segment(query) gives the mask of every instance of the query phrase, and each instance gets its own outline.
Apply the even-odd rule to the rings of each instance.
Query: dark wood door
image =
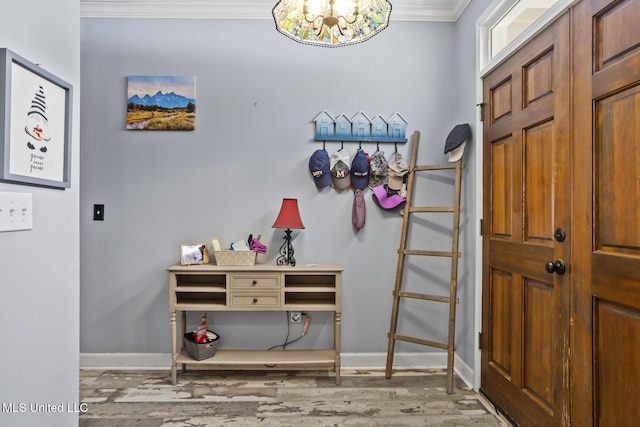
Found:
[[[574,197],[575,201],[573,279],[572,388],[572,422],[574,426],[631,427],[640,425],[640,1],[584,0],[574,8],[575,31],[573,38],[574,49],[575,109]]]
[[[569,15],[565,14],[557,20],[484,78],[483,209],[483,298],[481,391],[521,426],[566,426],[569,415],[568,371],[570,332],[571,227],[570,218],[570,111],[568,104],[570,97]],[[553,237],[556,229],[563,229],[566,239]],[[562,275],[559,261],[564,261],[567,270]],[[546,263],[555,271],[546,272]]]

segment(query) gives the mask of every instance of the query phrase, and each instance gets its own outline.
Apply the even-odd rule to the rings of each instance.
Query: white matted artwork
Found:
[[[0,99],[0,123],[2,145],[0,167],[2,172],[0,177],[3,181],[58,188],[70,188],[70,172],[71,150],[70,144],[72,86],[22,57],[7,49],[0,49],[0,83],[3,90]]]

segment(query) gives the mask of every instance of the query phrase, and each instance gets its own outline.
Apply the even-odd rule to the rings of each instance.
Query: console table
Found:
[[[342,266],[335,264],[299,264],[294,267],[262,264],[250,266],[184,265],[173,265],[168,268],[170,289],[169,296],[170,321],[172,341],[172,354],[171,381],[175,386],[177,379],[177,367],[180,363],[184,372],[187,364],[214,369],[263,370],[267,369],[314,370],[326,368],[335,372],[336,384],[340,384],[341,294]],[[306,350],[238,350],[218,348],[214,356],[208,359],[197,361],[191,358],[184,347],[183,337],[186,330],[186,315],[188,311],[210,312],[223,311],[296,311],[305,312],[320,311],[333,312],[333,348]]]

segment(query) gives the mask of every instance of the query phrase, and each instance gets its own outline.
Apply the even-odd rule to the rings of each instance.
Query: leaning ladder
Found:
[[[396,340],[404,341],[447,350],[447,382],[446,389],[449,394],[453,393],[453,375],[455,344],[455,333],[457,280],[459,252],[459,231],[461,184],[463,163],[461,159],[454,163],[424,166],[416,166],[420,132],[414,131],[408,176],[406,197],[398,255],[395,285],[393,295],[393,304],[390,328],[388,336],[388,346],[386,368],[386,378],[391,378],[392,372],[395,344]],[[397,333],[400,301],[405,298],[444,303],[448,304],[449,312],[448,335],[447,342],[442,342],[413,337]],[[402,291],[405,258],[410,255],[416,256],[451,257],[450,289],[449,296],[441,296]],[[451,252],[445,251],[407,249],[407,236],[411,216],[415,213],[453,213],[452,243]],[[424,171],[438,171],[441,170],[455,170],[455,182],[453,206],[442,207],[438,206],[414,207],[412,203],[416,173]]]

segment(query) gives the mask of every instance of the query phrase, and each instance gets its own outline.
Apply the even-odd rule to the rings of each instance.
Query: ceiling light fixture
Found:
[[[383,0],[279,0],[272,10],[277,30],[288,37],[301,43],[327,47],[337,47],[364,42],[387,27],[392,6],[389,1]]]

